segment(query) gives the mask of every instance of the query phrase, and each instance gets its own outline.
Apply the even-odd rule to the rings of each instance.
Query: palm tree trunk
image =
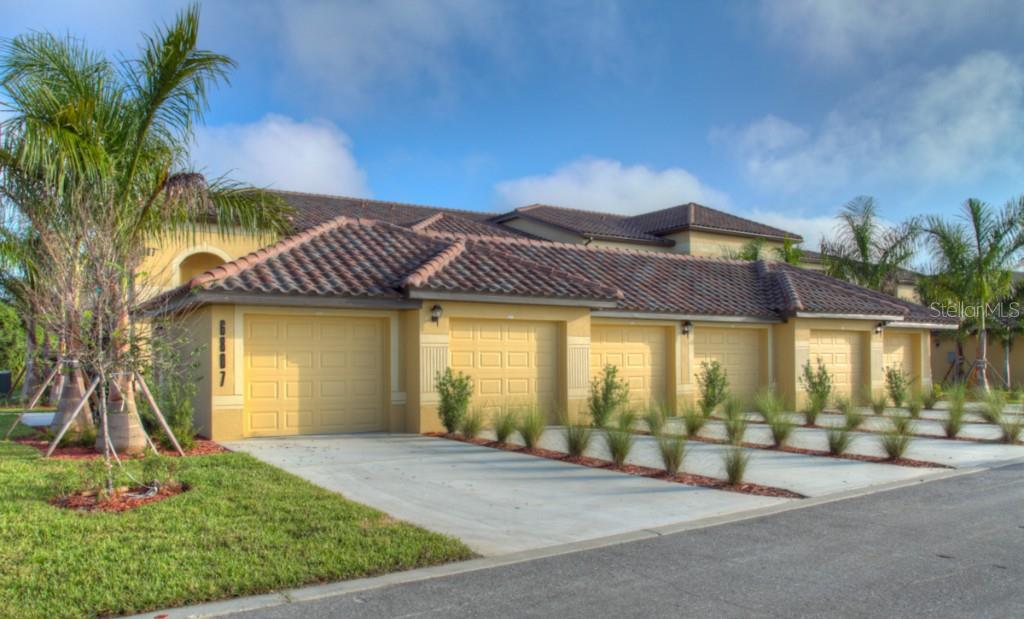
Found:
[[[30,316],[25,321],[26,344],[25,349],[24,376],[21,388],[20,400],[26,402],[33,397],[36,383],[35,342],[35,320]]]
[[[979,388],[985,391],[989,391],[989,386],[987,376],[987,354],[988,350],[987,343],[987,330],[983,328],[979,330],[979,342],[977,360],[978,384]]]
[[[1003,342],[1004,352],[1004,384],[1007,389],[1011,389],[1010,366],[1010,352],[1011,340],[1008,339]]]

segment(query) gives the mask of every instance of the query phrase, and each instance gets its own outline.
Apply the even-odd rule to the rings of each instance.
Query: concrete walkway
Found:
[[[758,449],[746,449],[750,456],[745,478],[749,482],[787,489],[809,497],[817,497],[880,486],[908,480],[925,478],[936,473],[937,469],[915,468],[813,456]],[[723,458],[728,446],[690,441],[683,467],[685,472],[725,479]],[[663,466],[655,437],[637,436],[635,445],[627,460],[629,464],[659,468]],[[565,442],[562,429],[553,426],[543,434],[539,447],[565,452]],[[610,458],[603,436],[596,432],[586,455],[604,459]],[[707,436],[714,434],[706,428]],[[519,437],[513,436],[513,442]]]
[[[458,537],[482,555],[496,555],[597,538],[780,504],[788,500],[706,489],[634,476],[441,439],[412,435],[364,434],[244,440],[224,443],[228,448],[244,452],[354,500],[429,529]]]

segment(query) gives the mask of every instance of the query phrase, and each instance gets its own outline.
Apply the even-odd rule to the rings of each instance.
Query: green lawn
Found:
[[[347,500],[243,454],[212,455],[182,460],[176,476],[193,489],[184,494],[121,514],[82,514],[50,506],[47,502],[63,479],[76,479],[84,465],[79,462],[42,460],[34,448],[0,442],[0,617],[75,617],[132,613],[321,582],[348,579],[469,558],[472,552],[459,541],[390,519],[386,514]],[[0,437],[14,420],[14,414],[0,414]]]

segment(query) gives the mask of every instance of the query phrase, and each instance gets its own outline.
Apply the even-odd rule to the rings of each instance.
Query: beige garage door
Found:
[[[375,431],[385,430],[386,321],[379,319],[292,316],[246,315],[244,320],[245,414],[245,433],[253,436]]]
[[[666,328],[660,327],[625,325],[593,325],[591,332],[591,349],[590,370],[593,377],[599,376],[607,364],[618,367],[618,376],[628,383],[631,402],[642,404],[650,403],[655,404],[666,402],[666,386],[668,366]]]
[[[867,386],[863,380],[864,342],[864,335],[856,332],[825,330],[810,330],[809,356],[812,367],[816,367],[819,357],[826,366],[832,377],[834,394],[860,398]]]
[[[537,405],[550,415],[554,414],[557,392],[557,341],[555,324],[546,322],[452,319],[450,340],[452,371],[460,371],[472,377],[474,386],[473,406],[489,415],[499,410]]]
[[[762,346],[762,331],[757,329],[695,327],[693,331],[694,343],[694,359],[693,370],[695,374],[701,371],[701,363],[717,360],[727,372],[730,393],[741,398],[750,398],[761,388],[762,364],[763,355]]]
[[[884,368],[901,367],[913,379],[919,379],[919,371],[915,362],[914,348],[917,338],[915,334],[894,332],[886,329],[884,336]]]

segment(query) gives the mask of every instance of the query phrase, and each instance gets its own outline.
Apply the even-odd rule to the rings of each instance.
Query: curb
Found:
[[[200,619],[323,599],[369,590],[445,577],[638,541],[654,539],[662,536],[714,527],[899,489],[1024,463],[1023,457],[989,466],[943,470],[927,476],[821,497],[797,500],[736,513],[709,517],[587,540],[508,554],[422,568],[378,576],[303,587],[265,594],[224,600],[133,615],[130,619]]]

